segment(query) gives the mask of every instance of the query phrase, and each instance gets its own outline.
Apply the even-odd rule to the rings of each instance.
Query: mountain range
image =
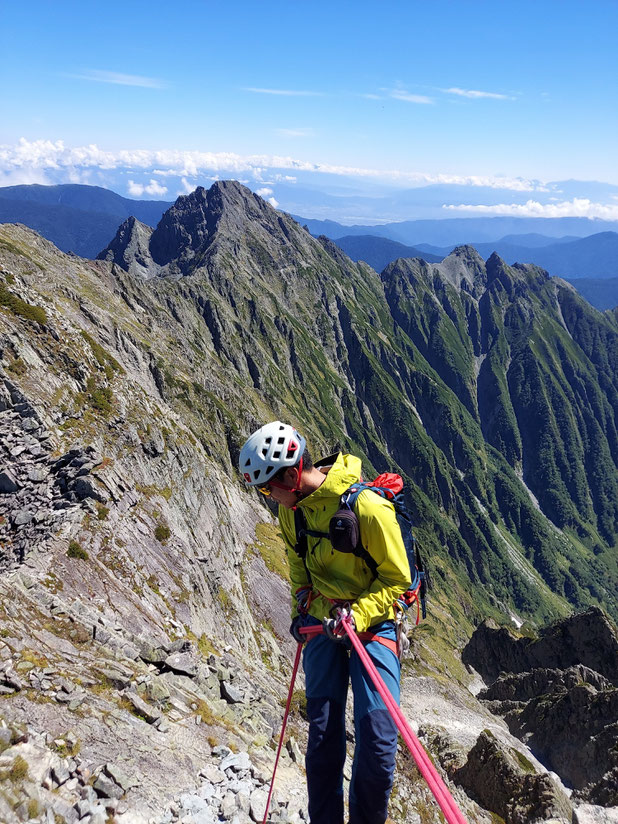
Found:
[[[92,779],[97,793],[123,793],[160,823],[171,795],[194,781],[199,771],[222,783],[211,762],[231,755],[222,740],[268,763],[291,653],[285,554],[266,499],[247,489],[236,471],[239,449],[247,435],[266,420],[287,419],[306,434],[316,456],[341,449],[361,456],[366,478],[384,470],[399,471],[433,581],[429,617],[414,634],[414,689],[404,691],[404,704],[423,696],[433,724],[433,697],[451,701],[469,755],[470,676],[456,653],[487,616],[532,634],[547,621],[596,604],[618,617],[618,310],[598,313],[566,283],[533,264],[509,264],[494,253],[485,261],[471,246],[459,246],[440,263],[398,258],[379,274],[366,264],[353,261],[328,238],[317,238],[239,183],[224,180],[177,199],[154,228],[129,216],[96,261],[64,255],[29,228],[0,226],[0,491],[4,507],[0,528],[0,677],[2,712],[51,734],[8,737],[13,757],[40,749],[49,765],[72,776],[62,786],[53,778],[37,797],[55,805]],[[433,820],[415,776],[401,769],[393,798],[402,821]],[[445,738],[431,752],[442,764],[456,756]],[[194,793],[175,801],[173,821],[197,802]],[[525,767],[528,785],[536,767],[518,757],[499,731],[500,744]],[[488,817],[460,793],[471,821]],[[302,782],[290,744],[287,765],[297,785]],[[294,716],[294,737],[303,737],[302,707]],[[599,701],[614,700],[598,677]],[[475,718],[479,732],[495,723]],[[9,802],[20,805],[14,781]]]
[[[548,270],[551,274],[564,277],[594,306],[602,311],[618,305],[618,290],[616,286],[618,270],[618,234],[610,231],[583,238],[564,237],[557,240],[536,234],[510,236],[488,243],[470,243],[484,259],[496,252],[508,263],[533,262]],[[443,259],[456,247],[436,247],[429,244],[420,244],[416,247],[405,246],[389,239],[368,235],[352,235],[335,239],[336,244],[354,260],[364,260],[379,272],[398,258],[417,257],[429,262],[436,262]]]

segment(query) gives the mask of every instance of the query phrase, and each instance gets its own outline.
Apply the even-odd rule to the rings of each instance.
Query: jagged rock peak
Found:
[[[563,669],[580,664],[584,665],[605,677],[613,684],[618,686],[618,633],[605,613],[599,607],[591,607],[586,611],[573,615],[549,625],[536,641],[526,637],[518,638],[507,628],[498,628],[493,621],[485,620],[475,631],[462,654],[462,660],[478,670],[487,683],[492,683],[501,672],[518,673],[525,672],[538,668],[558,668]]]
[[[97,255],[97,259],[113,262],[132,274],[145,278],[151,277],[156,273],[149,249],[149,243],[154,230],[131,215],[120,225],[115,236],[108,246]]]
[[[236,181],[217,181],[208,189],[199,186],[189,194],[180,196],[164,214],[154,231],[132,218],[123,223],[113,241],[98,257],[115,262],[125,270],[147,277],[158,275],[187,275],[202,263],[217,234],[233,238],[242,237],[248,224],[260,223],[271,231],[277,222],[292,220],[279,215],[273,207],[249,189]],[[134,261],[134,253],[140,259]]]
[[[196,256],[207,250],[218,227],[224,222],[229,233],[234,234],[250,221],[272,221],[276,210],[249,189],[236,181],[216,181],[208,190],[198,186],[192,193],[179,197],[172,207],[163,215],[151,239],[150,249],[154,261],[162,266],[175,261],[182,271],[186,271]]]
[[[436,270],[459,291],[464,290],[474,294],[483,288],[486,282],[486,272],[484,260],[473,247],[468,245],[457,246],[440,264],[435,265]]]

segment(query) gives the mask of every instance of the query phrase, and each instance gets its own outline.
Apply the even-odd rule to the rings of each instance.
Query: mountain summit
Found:
[[[163,215],[154,231],[131,218],[120,227],[115,237],[96,258],[114,262],[126,270],[147,277],[172,275],[177,276],[186,275],[205,265],[216,237],[224,245],[229,245],[226,240],[242,237],[250,226],[253,232],[260,228],[272,234],[274,226],[281,225],[286,221],[291,225],[298,226],[289,217],[278,215],[273,208],[247,188],[234,181],[218,181],[208,189],[199,186],[192,193],[180,197]]]

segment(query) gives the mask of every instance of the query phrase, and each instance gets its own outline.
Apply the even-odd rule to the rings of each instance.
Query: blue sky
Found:
[[[294,177],[296,167],[309,176],[316,166],[347,184],[362,179],[370,191],[372,185],[420,185],[439,182],[511,186],[508,180],[593,180],[618,184],[618,73],[617,60],[618,2],[606,2],[473,2],[363,2],[182,2],[31,2],[4,4],[0,38],[0,70],[4,95],[0,133],[0,185],[17,182],[101,182],[105,166],[137,172],[123,182],[125,193],[147,197],[176,195],[151,170],[187,172],[175,176],[188,189],[200,174],[243,171],[243,163]]]

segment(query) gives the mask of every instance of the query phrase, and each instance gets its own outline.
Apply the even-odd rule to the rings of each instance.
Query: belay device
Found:
[[[411,516],[404,502],[402,493],[403,483],[401,476],[393,473],[382,473],[372,481],[359,481],[347,489],[340,498],[340,508],[330,520],[328,533],[308,529],[302,507],[295,508],[296,551],[306,565],[307,537],[328,538],[335,550],[346,553],[352,553],[363,560],[374,577],[377,577],[377,564],[368,551],[362,546],[358,518],[354,510],[359,494],[367,489],[387,499],[393,504],[400,529],[410,568],[411,586],[398,598],[397,605],[405,614],[413,603],[417,603],[417,625],[421,617],[426,618],[426,595],[430,582],[422,561],[418,545],[413,533]]]

